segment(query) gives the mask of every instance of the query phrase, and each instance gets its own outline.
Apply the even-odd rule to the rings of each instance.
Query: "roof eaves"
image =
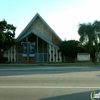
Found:
[[[46,42],[52,45],[53,46],[57,49],[58,49],[60,48],[53,43],[47,39],[43,37],[43,36],[38,34],[34,31],[32,30],[33,35],[34,34]]]
[[[44,23],[52,32],[61,42],[62,40],[61,39],[54,31],[46,22],[41,16],[37,13],[27,25],[20,34],[17,38],[18,39],[21,37],[31,24],[38,16]]]
[[[18,39],[18,43],[19,42],[30,34],[31,34],[31,31],[29,31],[29,32],[25,34],[25,35]]]
[[[50,41],[42,36],[36,33],[36,32],[32,30],[30,31],[23,36],[19,39],[18,38],[18,42],[19,42],[30,34],[31,34],[31,33],[35,35],[43,40],[57,49],[59,49],[59,47],[54,44]]]
[[[23,30],[19,35],[17,38],[18,39],[21,37],[31,24],[37,17],[38,16],[38,12],[31,20]]]
[[[37,13],[37,15],[45,24],[54,34],[58,39],[62,42],[61,38],[56,34],[54,30],[50,27],[44,19]]]

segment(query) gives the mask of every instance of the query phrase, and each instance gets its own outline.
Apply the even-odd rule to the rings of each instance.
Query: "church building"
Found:
[[[62,62],[61,52],[60,54],[59,49],[59,45],[60,45],[62,41],[61,39],[53,30],[45,21],[41,16],[37,13],[28,24],[19,35],[17,38],[17,44],[13,46],[7,51],[4,54],[4,56],[8,58],[8,62],[15,62],[26,63],[24,62],[29,63],[37,63],[54,62]]]

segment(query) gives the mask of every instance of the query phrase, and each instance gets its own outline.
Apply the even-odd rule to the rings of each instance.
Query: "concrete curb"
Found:
[[[64,66],[66,67],[69,66],[75,67],[73,66],[77,67],[75,66],[79,67],[83,66],[86,67],[84,66],[89,67],[93,66],[91,67],[96,66],[100,66],[100,64],[96,64],[92,63],[89,64],[85,63],[62,63],[56,64],[58,63],[54,64],[49,64],[45,63],[33,64],[19,64],[17,63],[13,64],[9,63],[11,64],[0,64],[0,66],[55,66],[53,67],[57,66],[55,67],[59,66],[57,67],[61,66],[59,67]]]

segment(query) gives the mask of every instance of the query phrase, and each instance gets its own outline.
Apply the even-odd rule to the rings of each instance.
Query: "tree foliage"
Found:
[[[79,53],[85,52],[84,48],[80,45],[79,41],[73,40],[69,40],[67,41],[63,41],[60,46],[60,49],[59,50],[61,51],[62,55],[68,56],[69,57],[74,58],[78,55],[76,54]]]
[[[15,38],[15,33],[16,27],[12,25],[7,23],[7,21],[3,20],[4,21],[0,21],[0,62],[6,61],[5,60],[5,58],[3,56],[3,52],[10,48],[11,46],[15,44],[17,40]],[[6,58],[6,60],[7,60],[7,59]]]
[[[9,24],[4,20],[2,21],[0,21],[0,52],[2,48],[4,50],[8,48],[16,43],[15,34],[16,27],[10,24]]]
[[[95,51],[95,61],[97,61],[97,57],[100,50],[100,21],[95,21],[92,23],[87,23],[79,24],[78,34],[80,35],[80,40],[82,44],[82,46],[83,44],[87,52],[91,54],[91,52]]]

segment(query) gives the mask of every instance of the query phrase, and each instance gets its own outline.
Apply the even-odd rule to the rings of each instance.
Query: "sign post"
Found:
[[[90,60],[90,54],[88,53],[78,53],[77,56],[77,61],[80,62],[89,62]]]

